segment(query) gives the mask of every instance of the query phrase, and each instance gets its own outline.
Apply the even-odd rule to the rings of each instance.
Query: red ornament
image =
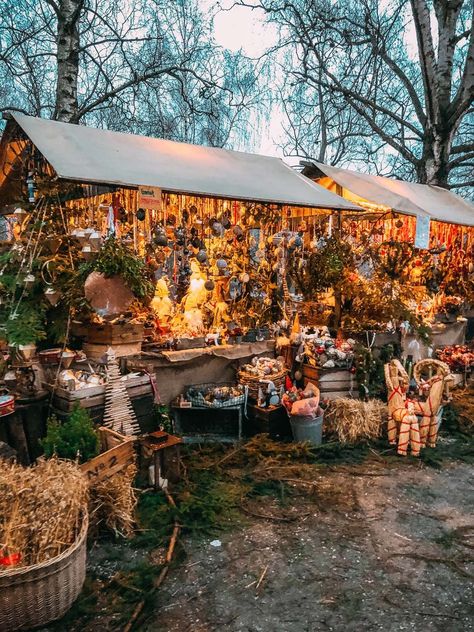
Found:
[[[21,557],[21,553],[13,553],[15,554],[6,555],[2,557],[0,557],[0,565],[3,566],[13,566],[17,565],[20,561],[22,556]]]

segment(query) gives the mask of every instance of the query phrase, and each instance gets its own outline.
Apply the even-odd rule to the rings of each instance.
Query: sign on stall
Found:
[[[157,187],[145,186],[140,186],[138,189],[138,207],[141,208],[148,209],[161,210],[161,189]]]
[[[415,247],[422,249],[429,249],[430,241],[430,217],[426,216],[421,216],[417,215],[416,224]]]

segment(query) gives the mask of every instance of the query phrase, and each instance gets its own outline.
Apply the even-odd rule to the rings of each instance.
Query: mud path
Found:
[[[152,614],[139,628],[147,632],[312,632],[322,630],[341,632],[396,632],[409,630],[455,632],[474,630],[474,492],[471,466],[453,463],[439,471],[400,463],[397,467],[353,468],[336,468],[319,476],[311,493],[295,497],[283,508],[273,499],[261,498],[249,507],[249,526],[220,536],[221,546],[211,546],[211,539],[184,540],[186,560],[171,573],[156,598]],[[271,520],[254,515],[272,515]]]

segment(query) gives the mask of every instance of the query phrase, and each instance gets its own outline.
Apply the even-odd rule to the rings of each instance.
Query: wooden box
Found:
[[[93,422],[98,425],[102,424],[104,415],[105,397],[105,384],[75,391],[68,391],[59,387],[55,389],[52,401],[52,411],[62,420],[68,416],[76,403],[87,410]],[[148,374],[129,378],[126,382],[126,387],[140,427],[141,432],[149,432],[157,429],[154,414],[154,395]],[[44,385],[50,391],[54,390],[51,385]]]
[[[56,407],[70,413],[77,402],[81,408],[89,408],[105,404],[106,385],[97,385],[73,391],[67,390],[58,386],[54,390],[54,386],[50,384],[43,384],[43,387],[50,392],[54,392],[53,402]],[[137,375],[124,380],[129,396],[134,397],[151,393],[152,389],[149,375]]]
[[[180,446],[183,442],[181,438],[162,431],[156,431],[140,438],[140,448],[141,456],[140,463],[141,475],[148,480],[157,489],[164,487],[168,487],[179,481],[181,473]]]
[[[350,370],[341,368],[327,368],[315,367],[305,364],[303,364],[303,373],[304,383],[305,387],[309,382],[316,384],[320,390],[321,395],[321,399],[332,399],[346,397],[358,398],[358,384]]]
[[[256,405],[249,404],[247,407],[247,418],[244,423],[244,435],[251,436],[261,433],[268,433],[272,439],[278,440],[283,438],[292,436],[289,418],[285,408],[281,405],[268,408],[263,408]]]
[[[131,464],[135,462],[135,447],[134,449],[135,438],[123,435],[105,427],[99,428],[101,453],[80,466],[81,471],[87,476],[90,482],[100,481],[110,477],[116,473],[124,470]]]
[[[127,344],[142,341],[144,336],[144,325],[141,323],[113,323],[105,322],[101,324],[95,323],[88,324],[85,329],[86,342],[111,346],[117,344]]]

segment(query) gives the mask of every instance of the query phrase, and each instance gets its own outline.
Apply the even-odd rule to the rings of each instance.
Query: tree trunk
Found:
[[[426,127],[423,140],[423,153],[417,169],[418,181],[424,184],[429,184],[439,186],[445,188],[449,188],[448,180],[450,168],[450,156],[454,136],[457,129],[449,128],[449,123],[444,116],[442,121],[445,125],[429,126]]]
[[[60,0],[56,6],[57,22],[57,81],[55,110],[53,118],[60,121],[69,122],[77,122],[78,106],[77,93],[78,85],[80,36],[78,24],[84,0]]]

